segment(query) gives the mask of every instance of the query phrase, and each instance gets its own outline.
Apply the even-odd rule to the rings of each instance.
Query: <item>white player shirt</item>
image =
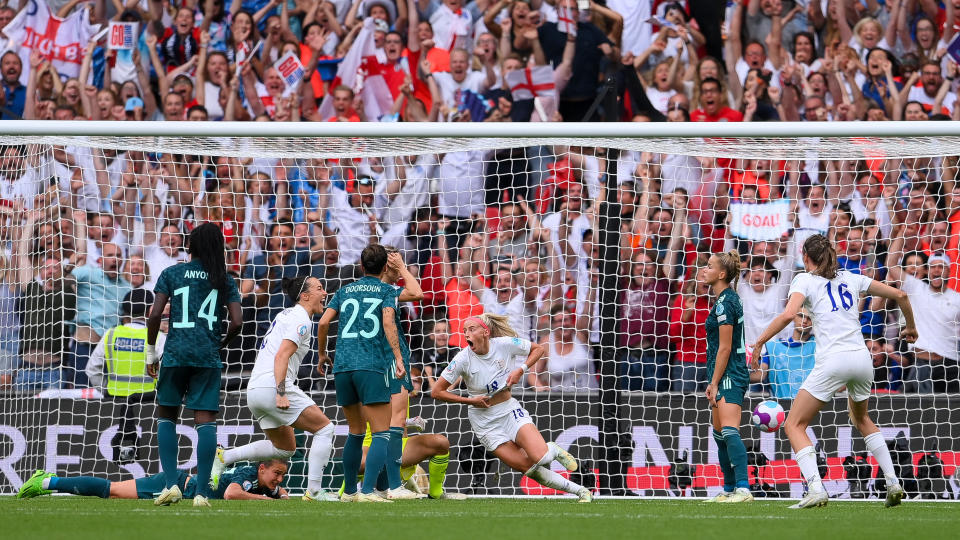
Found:
[[[862,332],[859,307],[861,296],[870,286],[873,280],[862,275],[840,270],[834,279],[830,280],[810,273],[800,273],[792,281],[788,296],[798,293],[805,295],[803,305],[812,314],[813,330],[817,340],[816,355],[818,359],[825,358],[838,353],[861,350],[865,348]]]
[[[269,330],[263,339],[247,388],[272,388],[276,387],[274,372],[275,357],[284,340],[294,342],[299,348],[290,356],[287,369],[286,384],[287,388],[291,388],[295,382],[300,365],[305,355],[309,352],[313,322],[305,309],[299,304],[291,308],[287,308],[276,316]]]
[[[531,346],[531,342],[525,339],[514,337],[496,337],[490,339],[490,345],[488,353],[484,355],[478,355],[469,347],[461,350],[441,373],[441,377],[452,384],[461,377],[466,385],[469,396],[492,396],[506,387],[506,379],[510,372],[519,367],[515,357],[519,355],[526,357],[529,353]]]

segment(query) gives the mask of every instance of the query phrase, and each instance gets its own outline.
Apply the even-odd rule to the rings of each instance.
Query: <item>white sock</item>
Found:
[[[335,429],[333,423],[329,424],[315,433],[314,434],[308,458],[308,492],[315,493],[322,489],[322,479],[324,469],[328,463],[332,453],[334,433]]]
[[[558,446],[553,442],[549,442],[547,445],[547,450],[540,460],[539,460],[526,472],[529,473],[539,467],[543,467],[549,469],[549,466],[555,459],[560,450]]]
[[[527,476],[546,487],[573,494],[577,494],[583,487],[565,478],[559,474],[547,468],[540,466],[536,466],[526,473]]]
[[[808,487],[811,492],[820,492],[824,490],[818,468],[814,447],[809,446],[802,449],[796,453],[796,461],[807,483]]]
[[[882,433],[878,431],[865,437],[864,439],[867,448],[876,460],[885,478],[888,485],[898,485],[899,483],[895,473],[891,457],[889,451]]]
[[[268,440],[261,440],[242,446],[225,450],[223,458],[226,465],[241,461],[263,461],[269,459],[288,459],[294,455],[295,451],[282,450],[277,448]]]
[[[49,477],[42,480],[42,489],[46,490],[50,489],[49,486],[51,479]]]

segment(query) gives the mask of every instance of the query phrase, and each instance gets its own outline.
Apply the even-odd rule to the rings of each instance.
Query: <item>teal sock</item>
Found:
[[[367,454],[364,479],[361,490],[365,494],[372,493],[376,484],[377,478],[382,470],[384,469],[387,458],[390,434],[389,431],[373,432],[371,445]]]
[[[85,496],[95,496],[106,499],[110,498],[110,488],[111,482],[105,479],[92,477],[80,477],[68,478],[50,477],[49,489],[59,492]]]
[[[390,427],[389,432],[389,439],[386,466],[385,464],[388,483],[390,489],[395,489],[400,487],[402,483],[402,479],[400,471],[402,458],[402,441],[404,428],[400,427]]]
[[[376,485],[376,489],[380,491],[385,491],[390,489],[388,480],[388,476],[386,470],[383,470],[378,476]]]
[[[197,493],[205,496],[209,496],[209,482],[214,458],[215,458],[217,446],[217,426],[216,422],[209,422],[198,425],[196,429],[198,434],[197,449]]]
[[[176,483],[178,475],[177,469],[178,465],[178,437],[176,433],[175,425],[173,421],[165,418],[160,418],[157,422],[157,434],[159,455],[161,467],[166,480],[166,488],[172,488]]]
[[[733,492],[735,488],[735,477],[733,468],[731,464],[726,443],[721,432],[713,429],[713,437],[717,445],[718,451],[718,458],[723,475],[724,483],[723,491],[727,492]]]
[[[364,434],[357,434],[349,433],[343,449],[342,460],[342,464],[344,473],[344,493],[348,494],[352,494],[356,492],[357,480],[362,459],[362,446]],[[369,461],[367,470],[369,471]]]
[[[732,427],[724,427],[722,430],[722,436],[725,441],[730,462],[733,468],[735,475],[737,488],[745,488],[749,489],[749,483],[747,467],[747,452],[744,444],[737,429]]]

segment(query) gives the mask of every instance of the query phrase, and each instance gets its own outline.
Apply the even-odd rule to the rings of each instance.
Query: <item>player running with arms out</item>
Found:
[[[106,479],[88,476],[76,477],[61,477],[38,470],[19,490],[17,498],[23,499],[46,495],[56,492],[85,496],[96,496],[101,498],[132,499],[152,499],[166,487],[165,473],[161,473],[133,480],[114,482]],[[229,469],[223,473],[221,487],[210,492],[209,499],[240,500],[263,500],[287,498],[287,492],[281,486],[288,469],[287,463],[280,459],[270,459],[262,462],[255,466],[246,466]],[[175,483],[187,499],[195,494],[198,486],[197,477],[190,475],[185,471],[179,469]]]
[[[827,505],[828,497],[819,475],[814,448],[806,432],[807,427],[825,403],[830,401],[840,388],[846,386],[851,421],[864,438],[866,446],[878,463],[886,480],[886,507],[900,505],[904,492],[897,479],[891,457],[882,433],[869,417],[868,401],[874,376],[872,358],[862,336],[859,308],[861,295],[878,296],[896,301],[906,321],[906,325],[899,335],[902,340],[912,343],[918,338],[912,307],[906,293],[862,275],[839,270],[836,251],[827,238],[821,235],[814,235],[805,240],[802,252],[806,273],[798,274],[792,281],[785,309],[764,331],[753,346],[753,363],[761,356],[763,345],[785,328],[802,307],[810,311],[817,341],[814,368],[805,380],[791,406],[784,427],[807,485],[808,493],[794,508],[808,508]]]
[[[361,252],[361,265],[365,275],[360,280],[340,288],[329,303],[318,325],[318,352],[320,365],[327,362],[326,353],[327,339],[330,323],[340,313],[335,361],[333,367],[338,405],[342,407],[348,423],[349,433],[343,452],[344,490],[341,502],[393,502],[374,494],[376,481],[386,462],[390,436],[391,406],[390,378],[403,379],[405,374],[395,315],[397,296],[392,287],[379,279],[387,263],[387,252],[381,244],[371,244]],[[373,438],[367,458],[367,470],[360,493],[356,490],[366,423],[370,423]]]
[[[713,430],[713,436],[718,448],[718,456],[724,479],[723,491],[708,501],[731,503],[748,502],[754,500],[749,488],[746,448],[739,434],[739,427],[744,396],[749,385],[749,373],[745,356],[743,307],[735,289],[740,275],[740,257],[736,251],[711,255],[703,272],[704,282],[709,285],[716,300],[706,320],[707,346],[707,371],[710,382],[706,389],[706,396],[711,406]]]
[[[320,408],[295,383],[302,360],[309,351],[313,325],[312,317],[323,312],[326,293],[318,279],[307,276],[284,280],[283,290],[294,306],[283,311],[277,315],[263,340],[247,386],[247,405],[268,438],[232,449],[218,449],[212,465],[211,488],[216,489],[221,475],[227,466],[238,461],[258,461],[268,459],[290,459],[296,451],[295,428],[313,434],[308,461],[308,484],[303,500],[337,500],[337,496],[322,490],[323,471],[329,461],[333,448],[334,426]]]
[[[518,383],[528,371],[544,354],[544,348],[540,345],[518,337],[507,321],[507,317],[486,313],[464,320],[463,331],[468,347],[457,354],[441,374],[431,392],[433,398],[442,401],[469,405],[468,416],[472,429],[486,449],[508,466],[546,487],[577,495],[580,502],[592,502],[590,490],[567,479],[548,468],[554,460],[558,461],[569,471],[575,471],[578,465],[574,457],[552,442],[547,443],[534,424],[530,415],[511,394],[510,387]],[[466,385],[468,396],[464,397],[449,391],[450,386],[461,377]],[[525,362],[511,370],[512,359],[519,355],[526,355]]]
[[[216,419],[219,409],[221,370],[220,350],[241,331],[242,317],[239,292],[235,281],[226,271],[223,235],[219,227],[211,223],[205,223],[195,228],[188,238],[190,261],[172,266],[162,272],[155,287],[155,300],[147,325],[147,369],[150,376],[157,377],[157,434],[161,467],[165,475],[166,486],[155,501],[156,506],[178,503],[184,495],[176,482],[178,473],[178,438],[175,428],[182,404],[194,411],[197,435],[198,487],[193,506],[209,506],[209,482],[213,460],[217,450]],[[170,325],[159,370],[154,349],[164,309],[170,301]],[[222,324],[228,309],[230,322],[226,335],[222,338]]]

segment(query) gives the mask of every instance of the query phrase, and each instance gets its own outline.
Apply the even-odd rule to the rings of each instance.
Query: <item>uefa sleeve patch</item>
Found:
[[[718,315],[717,318],[718,322],[723,322],[727,319],[726,315]]]
[[[514,346],[518,347],[522,347],[523,345],[523,340],[517,337],[513,337],[512,340]]]
[[[717,316],[723,315],[725,310],[724,304],[720,303],[719,302],[716,306],[716,312],[715,310]]]
[[[252,487],[252,482],[248,481],[244,481],[242,485],[243,490],[246,491],[250,491],[250,490]]]
[[[301,325],[298,329],[297,331],[299,336],[306,336],[308,331],[308,329],[306,325]]]

